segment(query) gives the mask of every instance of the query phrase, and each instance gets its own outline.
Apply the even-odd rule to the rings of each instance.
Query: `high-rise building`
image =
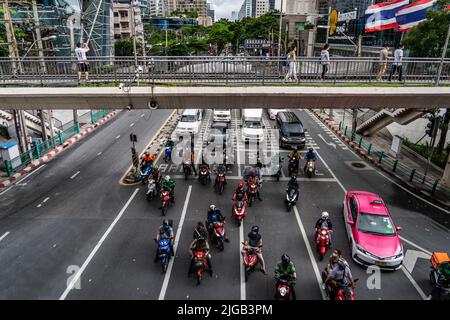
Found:
[[[269,0],[269,9],[270,11],[274,11],[275,9],[275,0]]]
[[[239,19],[238,15],[239,17],[239,12],[237,11],[233,11],[232,10],[231,15],[230,21],[234,21],[233,22],[238,20]]]
[[[257,18],[265,14],[269,11],[269,0],[256,0],[255,3],[255,8],[253,17]]]
[[[126,3],[115,0],[113,3],[113,10],[114,36],[116,39],[121,38],[129,38],[133,36],[134,33],[137,36],[141,36],[143,33],[143,24],[142,24],[140,7],[135,5],[132,9],[132,5],[130,3]]]
[[[316,6],[317,0],[291,0],[289,1],[285,1],[284,3],[286,6],[285,10],[286,14],[297,14],[304,15],[316,13]]]
[[[197,12],[199,17],[202,16],[206,16],[206,0],[177,0],[176,3],[176,9],[177,11],[188,12],[196,11]]]
[[[212,9],[212,3],[207,3],[206,12],[206,16],[211,17],[212,23],[216,22],[215,21],[215,11],[216,10]]]
[[[247,17],[252,17],[253,10],[253,1],[256,1],[254,0],[244,0],[241,6],[240,10],[238,14],[238,19],[241,20]]]

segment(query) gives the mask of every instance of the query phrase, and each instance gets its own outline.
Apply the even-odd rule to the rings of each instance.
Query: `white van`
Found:
[[[260,142],[264,140],[264,130],[263,132],[264,127],[262,123],[262,109],[243,109],[242,113],[241,138],[243,142],[256,141]]]
[[[201,109],[186,109],[183,113],[180,120],[177,125],[175,131],[177,135],[181,135],[189,133],[197,134],[199,132],[201,124],[202,119],[202,115],[203,113]]]
[[[231,110],[229,109],[214,109],[213,114],[213,122],[231,122]]]

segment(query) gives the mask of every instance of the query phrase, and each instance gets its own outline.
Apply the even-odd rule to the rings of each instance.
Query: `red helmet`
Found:
[[[238,189],[242,189],[244,187],[244,183],[243,182],[239,182],[238,185]]]

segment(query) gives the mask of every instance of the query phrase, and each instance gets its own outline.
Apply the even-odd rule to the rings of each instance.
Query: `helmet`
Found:
[[[290,257],[286,254],[284,254],[281,256],[281,260],[284,265],[288,265],[290,262]]]
[[[201,236],[197,238],[197,242],[205,242],[205,238]]]
[[[217,207],[213,204],[210,205],[210,210],[214,211],[216,208]]]
[[[149,152],[147,151],[145,151],[144,155],[147,156],[149,155]]]
[[[165,178],[166,182],[168,180],[170,180],[170,176],[168,175],[166,175]]]
[[[251,171],[251,176],[254,177],[256,176],[256,171],[254,170]]]
[[[314,150],[311,146],[308,150],[311,152],[315,151]]]
[[[259,227],[258,226],[254,226],[251,228],[251,232],[253,232],[257,234],[259,231]]]
[[[241,189],[244,187],[244,183],[243,182],[239,182],[238,184],[238,188]]]
[[[163,226],[169,226],[169,222],[166,218],[164,221],[163,219]]]
[[[291,177],[292,182],[293,181],[297,179],[297,177],[294,173]]]
[[[324,219],[328,219],[329,215],[329,213],[325,211],[323,213],[322,211],[321,217]]]

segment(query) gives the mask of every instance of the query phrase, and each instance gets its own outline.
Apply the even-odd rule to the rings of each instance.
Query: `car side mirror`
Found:
[[[264,125],[261,127],[264,129],[267,127]]]
[[[397,226],[396,229],[396,231],[400,232],[402,229],[402,227],[401,226]]]
[[[309,130],[305,129],[304,128],[304,132],[307,132]]]
[[[354,222],[352,221],[348,221],[349,226],[350,225],[354,225]]]

